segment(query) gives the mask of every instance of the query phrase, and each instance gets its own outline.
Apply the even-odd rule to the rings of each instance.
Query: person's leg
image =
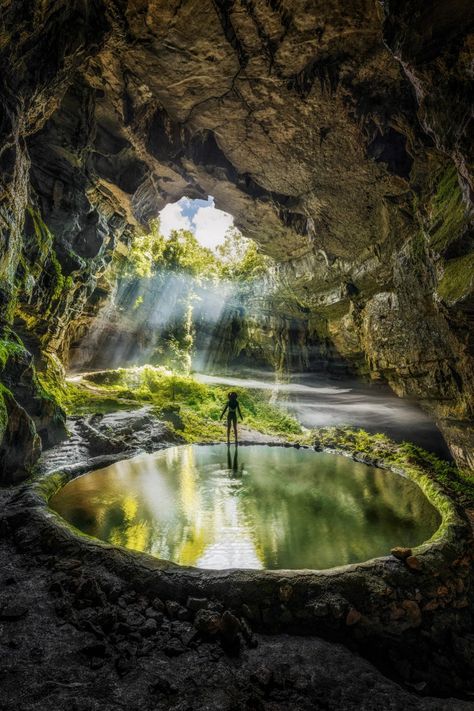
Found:
[[[238,439],[237,430],[237,419],[236,415],[233,419],[233,424],[235,441],[237,444]]]
[[[227,442],[230,443],[230,436],[231,424],[231,420],[229,416],[227,419]]]

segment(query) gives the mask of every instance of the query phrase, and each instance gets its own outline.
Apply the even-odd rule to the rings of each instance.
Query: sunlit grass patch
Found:
[[[225,423],[219,419],[226,402],[229,388],[221,385],[208,385],[197,381],[192,376],[177,374],[163,367],[144,366],[140,368],[120,369],[89,374],[79,381],[67,381],[60,401],[70,416],[95,412],[104,413],[119,409],[130,409],[150,404],[158,416],[167,421],[189,442],[223,441],[226,436]],[[272,392],[242,388],[234,388],[238,393],[245,426],[264,434],[280,436],[289,440],[303,441],[305,433],[295,418],[270,402]]]

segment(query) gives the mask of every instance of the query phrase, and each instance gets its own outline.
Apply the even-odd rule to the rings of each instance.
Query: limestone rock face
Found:
[[[474,196],[474,149],[471,123],[473,94],[472,81],[473,74],[472,63],[474,48],[474,36],[472,32],[473,13],[472,4],[465,0],[457,0],[447,3],[438,1],[428,4],[418,0],[414,2],[388,0],[385,4],[386,18],[384,25],[384,38],[394,55],[401,63],[405,73],[414,88],[418,105],[418,115],[425,131],[430,135],[441,150],[451,156],[458,170],[460,181],[467,200],[473,201]]]
[[[28,414],[17,402],[10,393],[5,393],[2,397],[2,407],[5,423],[1,430],[2,438],[0,448],[0,485],[6,485],[19,482],[28,477],[29,469],[37,460],[41,452],[41,441]]]
[[[275,301],[276,317],[299,324],[287,333],[311,332],[358,368],[387,379],[399,394],[416,397],[439,418],[460,462],[469,462],[472,444],[474,268],[472,220],[472,74],[474,9],[467,0],[424,2],[356,0],[327,2],[243,0],[83,0],[19,3],[0,0],[1,121],[0,126],[0,301],[3,321],[19,331],[31,351],[57,353],[66,363],[71,343],[87,328],[87,318],[103,296],[103,274],[114,250],[125,247],[136,224],[146,224],[165,204],[183,197],[215,197],[217,206],[234,214],[236,225],[278,262],[278,281],[285,296]]]

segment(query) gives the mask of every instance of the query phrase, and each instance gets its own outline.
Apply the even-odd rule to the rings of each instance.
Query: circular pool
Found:
[[[184,445],[123,461],[74,479],[56,493],[50,501],[51,508],[80,530],[99,539],[181,564],[211,569],[242,568],[265,569],[325,569],[388,554],[393,546],[415,546],[430,538],[440,525],[440,515],[413,481],[390,471],[368,466],[343,456],[290,447],[255,445],[236,448],[223,445]]]

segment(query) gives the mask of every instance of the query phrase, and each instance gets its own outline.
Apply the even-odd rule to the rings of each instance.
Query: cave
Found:
[[[0,2],[0,551],[1,709],[225,709],[471,709],[474,692],[473,544],[474,498],[474,248],[473,107],[474,7],[466,0],[314,0],[29,0]]]

